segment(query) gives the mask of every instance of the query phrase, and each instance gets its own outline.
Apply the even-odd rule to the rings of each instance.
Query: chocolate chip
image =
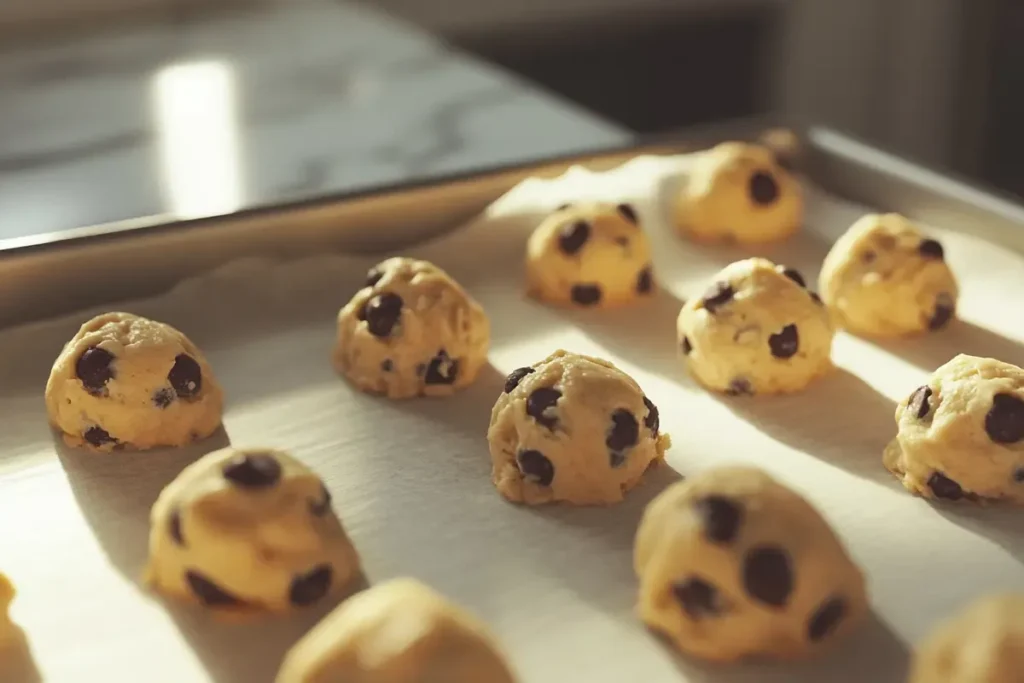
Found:
[[[705,309],[712,314],[718,309],[730,301],[735,296],[735,291],[730,284],[723,282],[717,282],[706,290],[702,297]]]
[[[393,361],[390,359],[386,359],[381,362],[381,370],[384,372],[391,372],[393,369]]]
[[[383,269],[378,266],[375,266],[366,273],[365,287],[373,287],[382,279],[385,273]]]
[[[93,426],[84,432],[83,437],[85,441],[94,446],[98,447],[108,443],[117,443],[117,440],[110,435],[106,430],[98,426]]]
[[[932,239],[924,239],[919,245],[918,251],[923,257],[932,259],[943,260],[944,258],[944,249],[939,241]]]
[[[629,237],[621,236],[614,238],[615,243],[620,246],[625,248],[629,246],[630,242]]]
[[[572,301],[578,304],[586,306],[593,305],[600,301],[602,294],[600,287],[594,284],[578,284],[572,286],[571,293],[571,297]]]
[[[634,224],[638,224],[639,222],[638,216],[632,205],[627,203],[621,203],[616,206],[617,210],[625,219]]]
[[[924,419],[931,409],[929,399],[934,392],[927,386],[922,386],[914,391],[908,400],[908,409],[919,419]]]
[[[507,376],[504,387],[504,393],[511,393],[527,375],[533,373],[534,369],[531,367],[521,367],[514,370]]]
[[[557,402],[563,394],[558,390],[548,387],[542,387],[534,390],[527,399],[526,408],[527,415],[531,416],[541,425],[553,430],[558,420],[556,416],[552,415]]]
[[[768,205],[774,203],[777,199],[780,192],[777,182],[771,174],[760,170],[752,175],[749,186],[750,195],[754,202],[761,205]]]
[[[167,408],[175,399],[175,393],[173,390],[166,388],[162,388],[153,393],[152,402],[159,408]]]
[[[590,227],[588,223],[584,221],[577,221],[562,227],[559,233],[558,240],[559,247],[562,252],[568,255],[574,255],[579,252],[588,240],[590,236]]]
[[[246,488],[264,488],[274,486],[282,476],[282,469],[280,464],[272,455],[264,453],[251,453],[247,454],[238,454],[223,465],[222,472],[225,479],[236,485]]]
[[[685,355],[689,355],[693,349],[692,345],[688,337],[684,336],[682,340],[681,346],[682,350]]]
[[[728,387],[725,391],[726,395],[733,396],[754,395],[753,387],[749,380],[745,378],[735,378],[730,383]]]
[[[168,379],[178,398],[187,399],[193,398],[200,393],[202,386],[202,374],[201,369],[197,361],[187,354],[180,354],[175,358],[175,362],[168,375]]]
[[[731,500],[721,495],[710,495],[696,501],[694,505],[696,513],[700,517],[705,534],[709,541],[720,544],[727,544],[732,542],[737,536],[743,516],[743,509]]]
[[[842,597],[833,597],[822,604],[808,622],[807,635],[809,640],[816,642],[821,640],[833,632],[845,616],[847,612],[847,603]]]
[[[443,348],[438,353],[429,363],[426,369],[424,377],[424,381],[426,385],[450,385],[454,383],[458,377],[459,367],[459,361],[456,359],[451,359]]]
[[[636,288],[638,293],[645,294],[650,293],[653,287],[653,279],[651,266],[647,266],[639,272],[637,279]]]
[[[782,268],[781,272],[784,276],[793,281],[802,287],[806,288],[806,281],[800,272],[794,268],[786,267],[780,267]]]
[[[874,262],[877,256],[875,252],[871,250],[867,250],[861,255],[861,259],[864,264],[870,264]]]
[[[185,543],[182,528],[182,522],[180,510],[176,509],[173,509],[170,514],[168,521],[168,532],[171,539],[178,545],[184,547]]]
[[[1024,467],[1020,467],[1015,470],[1013,474],[1013,480],[1017,483],[1024,483]]]
[[[321,483],[321,495],[320,500],[310,501],[309,506],[310,511],[314,516],[321,517],[325,515],[330,511],[332,502],[332,496],[326,486]]]
[[[556,208],[556,212],[564,211],[565,210],[571,207],[573,205],[570,203],[565,203]]]
[[[648,412],[644,419],[644,424],[652,433],[652,435],[657,436],[660,426],[660,418],[659,411],[655,404],[644,395],[643,401]]]
[[[819,305],[823,305],[823,301],[818,293],[814,292],[810,292],[809,294],[814,302]]]
[[[91,394],[102,394],[105,390],[105,385],[114,375],[112,365],[115,356],[98,347],[90,347],[83,352],[76,362],[76,375],[81,381],[85,389]]]
[[[218,586],[214,582],[192,569],[185,572],[185,578],[193,593],[203,605],[212,607],[221,606],[230,606],[243,604],[241,600]]]
[[[964,497],[965,493],[960,485],[940,472],[934,472],[928,479],[927,484],[937,498],[956,501]]]
[[[527,479],[542,486],[549,486],[553,480],[554,474],[554,467],[550,460],[539,451],[535,450],[522,450],[517,455],[517,463],[520,470]]]
[[[620,466],[625,462],[625,452],[637,444],[639,437],[639,423],[632,413],[624,409],[618,409],[611,414],[612,425],[606,439],[606,444],[611,454],[611,464],[613,468]]]
[[[947,293],[943,293],[938,295],[935,308],[928,322],[928,326],[930,330],[938,330],[946,326],[954,316],[955,312],[955,304],[951,295]]]
[[[289,601],[296,606],[304,606],[309,605],[323,598],[329,592],[333,575],[332,566],[325,564],[318,566],[304,574],[295,576],[291,583],[289,591]]]
[[[364,314],[368,329],[371,334],[380,338],[388,337],[400,320],[403,301],[401,297],[392,293],[382,293],[371,298],[365,305]]]
[[[752,549],[746,554],[743,569],[743,581],[746,592],[752,597],[762,602],[775,607],[783,607],[788,600],[793,588],[793,576],[788,555],[782,548],[771,546],[760,546]]]
[[[1004,444],[1012,444],[1024,439],[1024,400],[1014,395],[1003,393],[998,393],[993,396],[993,403],[985,418],[985,430],[993,442]]]
[[[769,345],[771,353],[774,357],[781,359],[787,359],[792,357],[798,352],[799,346],[799,338],[798,329],[795,324],[788,324],[780,332],[769,336]]]
[[[721,610],[721,600],[715,587],[703,579],[694,577],[685,581],[675,583],[672,588],[674,596],[686,613],[693,619],[698,619],[719,614]]]

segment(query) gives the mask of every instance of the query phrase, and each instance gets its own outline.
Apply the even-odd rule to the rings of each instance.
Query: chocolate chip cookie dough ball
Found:
[[[337,339],[333,360],[335,369],[361,390],[397,399],[419,396],[445,396],[470,385],[486,362],[490,338],[490,323],[482,307],[443,270],[426,261],[395,257],[383,261],[368,272],[365,285],[338,314]]]
[[[973,603],[965,610],[937,628],[932,634],[915,652],[909,683],[1017,683],[1024,675],[1024,594],[985,597]]]
[[[884,464],[911,492],[929,498],[973,501],[1000,500],[1024,506],[1024,369],[1002,361],[960,354],[937,369],[927,384],[916,389],[896,407],[898,433],[884,452]]]
[[[640,226],[637,211],[629,204],[586,203],[564,206],[546,219],[532,234],[527,244],[526,271],[528,293],[534,298],[558,306],[581,307],[615,307],[629,304],[650,295],[655,287],[648,238]]]
[[[210,453],[183,470],[161,493],[152,510],[147,581],[160,593],[209,607],[280,613],[310,605],[344,589],[360,572],[358,556],[331,506],[331,496],[321,480],[305,466],[284,452],[268,449],[225,449]]]
[[[825,259],[820,276],[820,292],[838,326],[865,336],[894,337],[941,329],[955,316],[959,286],[944,258],[944,249],[938,241],[928,238],[906,218],[896,214],[871,215],[859,219],[834,245]]]
[[[374,586],[347,600],[324,619],[287,653],[275,683],[514,683],[513,674],[484,625],[475,618],[414,579],[394,579]]]
[[[803,277],[796,271],[760,258],[753,258],[730,264],[713,278],[713,283],[701,297],[692,299],[683,306],[677,321],[678,341],[690,372],[704,387],[731,395],[787,393],[801,390],[817,377],[832,369],[831,346],[834,334],[827,311],[815,294],[806,290]]]
[[[493,409],[488,434],[492,466],[492,481],[506,499],[533,505],[561,501],[582,505],[609,504],[621,501],[625,492],[637,485],[648,468],[661,463],[671,443],[669,436],[659,431],[659,411],[633,379],[606,361],[560,350],[538,363],[512,371]]]
[[[634,566],[640,581],[638,615],[649,627],[666,635],[681,651],[707,660],[732,661],[755,655],[788,659],[804,657],[844,636],[863,619],[868,610],[864,577],[825,520],[805,500],[758,469],[734,466],[711,469],[665,490],[646,509],[635,541]]]
[[[803,197],[799,182],[779,165],[773,152],[760,146],[729,141],[698,155],[676,203],[675,220],[677,230],[683,235],[702,242],[734,241],[740,244],[755,244],[785,239],[799,230],[803,221]]]
[[[204,356],[185,335],[168,325],[127,313],[115,312],[98,316],[85,323],[57,357],[47,383],[45,397],[49,420],[70,446],[105,451],[118,447],[142,449],[164,446],[180,446],[211,435],[221,423],[223,394]]]

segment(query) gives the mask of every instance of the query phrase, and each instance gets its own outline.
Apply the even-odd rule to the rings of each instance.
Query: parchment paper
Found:
[[[694,386],[675,355],[674,322],[682,298],[700,294],[714,270],[758,250],[698,247],[674,237],[662,219],[664,200],[684,177],[688,159],[643,157],[599,176],[578,168],[553,181],[526,181],[472,224],[411,252],[449,269],[487,307],[495,329],[491,364],[472,388],[450,399],[391,402],[358,393],[333,374],[329,362],[336,311],[354,292],[372,261],[329,254],[289,264],[247,260],[185,283],[158,299],[109,306],[173,323],[205,349],[228,395],[223,434],[192,449],[96,456],[57,447],[46,424],[42,395],[48,369],[64,342],[93,311],[3,333],[0,342],[0,564],[21,590],[12,614],[25,630],[37,672],[54,683],[187,683],[260,683],[272,680],[282,653],[321,615],[315,612],[284,620],[234,624],[151,597],[136,581],[145,558],[149,508],[158,493],[188,461],[227,442],[288,448],[323,475],[364,561],[370,582],[405,574],[424,580],[491,623],[525,682],[883,682],[904,680],[909,647],[937,621],[979,594],[1024,587],[1024,519],[1019,511],[930,504],[906,494],[881,466],[881,449],[894,432],[894,402],[920,384],[932,369],[960,351],[1024,364],[1024,257],[976,239],[935,229],[963,286],[962,320],[938,335],[882,346],[840,334],[834,348],[839,371],[798,397],[720,400]],[[832,522],[869,577],[875,616],[860,632],[820,659],[805,664],[711,667],[675,656],[633,618],[632,536],[645,503],[680,475],[735,460],[761,465],[809,498]],[[504,503],[491,486],[485,435],[489,412],[508,370],[540,359],[558,346],[610,358],[634,376],[661,410],[662,424],[675,440],[669,463],[618,506],[602,509],[558,506],[532,509]],[[565,313],[522,298],[521,259],[525,237],[541,215],[564,202],[586,197],[634,201],[655,244],[656,275],[665,289],[651,303],[626,311]],[[771,259],[801,268],[811,282],[830,242],[865,210],[811,192],[806,232],[788,244],[759,250]],[[31,680],[31,666],[10,674],[22,662],[13,648],[2,681]],[[118,277],[117,264],[97,264],[96,277]]]

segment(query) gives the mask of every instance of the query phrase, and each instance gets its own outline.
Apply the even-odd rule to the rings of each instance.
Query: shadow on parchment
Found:
[[[997,503],[982,507],[967,501],[948,503],[944,501],[934,501],[933,506],[942,515],[957,525],[986,538],[1003,548],[1019,562],[1024,563],[1024,526],[1021,522],[1021,512],[1019,508]]]
[[[960,353],[976,356],[992,358],[1024,367],[1024,344],[1006,337],[998,333],[964,320],[954,319],[945,329],[931,333],[910,338],[890,341],[883,340],[877,342],[879,346],[930,373]]]
[[[27,636],[21,628],[15,625],[12,632],[6,635],[5,639],[0,641],[0,681],[7,683],[38,683],[42,680],[35,663]]]

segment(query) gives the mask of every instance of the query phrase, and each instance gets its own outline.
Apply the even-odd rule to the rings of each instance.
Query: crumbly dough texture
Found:
[[[147,583],[165,595],[211,607],[246,612],[262,611],[280,613],[309,605],[342,591],[360,573],[359,558],[331,506],[331,496],[319,477],[294,458],[278,450],[227,448],[210,453],[186,468],[162,492],[152,509]]]
[[[697,156],[688,179],[683,186],[675,205],[675,222],[677,230],[683,235],[701,242],[734,242],[742,244],[757,244],[785,239],[798,231],[803,223],[803,193],[798,181],[779,165],[774,153],[766,147],[727,141]]]
[[[471,385],[486,362],[490,339],[490,322],[482,307],[444,271],[429,262],[394,256],[368,271],[365,285],[339,312],[337,323],[337,340],[333,358],[335,369],[361,390],[397,399],[421,396],[444,396]]]
[[[557,306],[611,308],[625,305],[650,297],[655,287],[649,239],[640,225],[639,215],[631,204],[582,203],[561,207],[540,224],[528,240],[525,266],[528,294],[534,298]]]
[[[624,493],[638,484],[649,467],[660,464],[672,440],[660,431],[659,411],[633,379],[607,361],[559,350],[540,362],[511,372],[492,412],[488,434],[492,466],[492,481],[500,493],[510,501],[534,505],[558,501],[583,505],[610,504],[622,501]]]
[[[818,298],[803,286],[803,277],[795,271],[759,257],[732,263],[717,274],[703,296],[690,299],[682,308],[677,320],[678,343],[691,375],[707,388],[733,395],[789,393],[801,390],[813,380],[832,370],[831,349],[834,333],[827,311]]]
[[[917,388],[897,406],[895,417],[899,431],[884,451],[883,463],[911,492],[925,497],[980,502],[999,500],[1024,506],[1024,369],[998,360],[960,354],[939,367],[924,386]]]
[[[920,646],[915,653],[911,670],[910,683],[1019,683],[1024,675],[1024,594],[1008,594],[984,597],[969,605],[965,610],[937,628]]]
[[[117,448],[145,449],[164,446],[181,446],[209,436],[220,426],[222,414],[223,393],[205,357],[185,335],[169,325],[124,312],[113,312],[98,316],[86,322],[66,345],[56,360],[46,385],[45,398],[50,423],[61,432],[67,445],[101,451]]]
[[[947,263],[940,243],[927,237],[912,223],[899,214],[869,214],[856,221],[834,245],[824,260],[819,279],[820,293],[838,326],[860,335],[878,337],[900,337],[942,328],[954,317],[959,292],[957,282]]]
[[[651,628],[664,635],[684,653],[714,661],[736,661],[753,655],[785,659],[803,658],[843,636],[861,622],[868,610],[864,577],[827,523],[809,503],[762,471],[751,467],[729,466],[709,470],[667,488],[646,508],[635,542],[634,567],[640,582],[638,616]]]
[[[275,683],[514,683],[513,674],[483,624],[427,587],[413,579],[393,579],[369,589],[349,599],[325,618],[287,653]]]

